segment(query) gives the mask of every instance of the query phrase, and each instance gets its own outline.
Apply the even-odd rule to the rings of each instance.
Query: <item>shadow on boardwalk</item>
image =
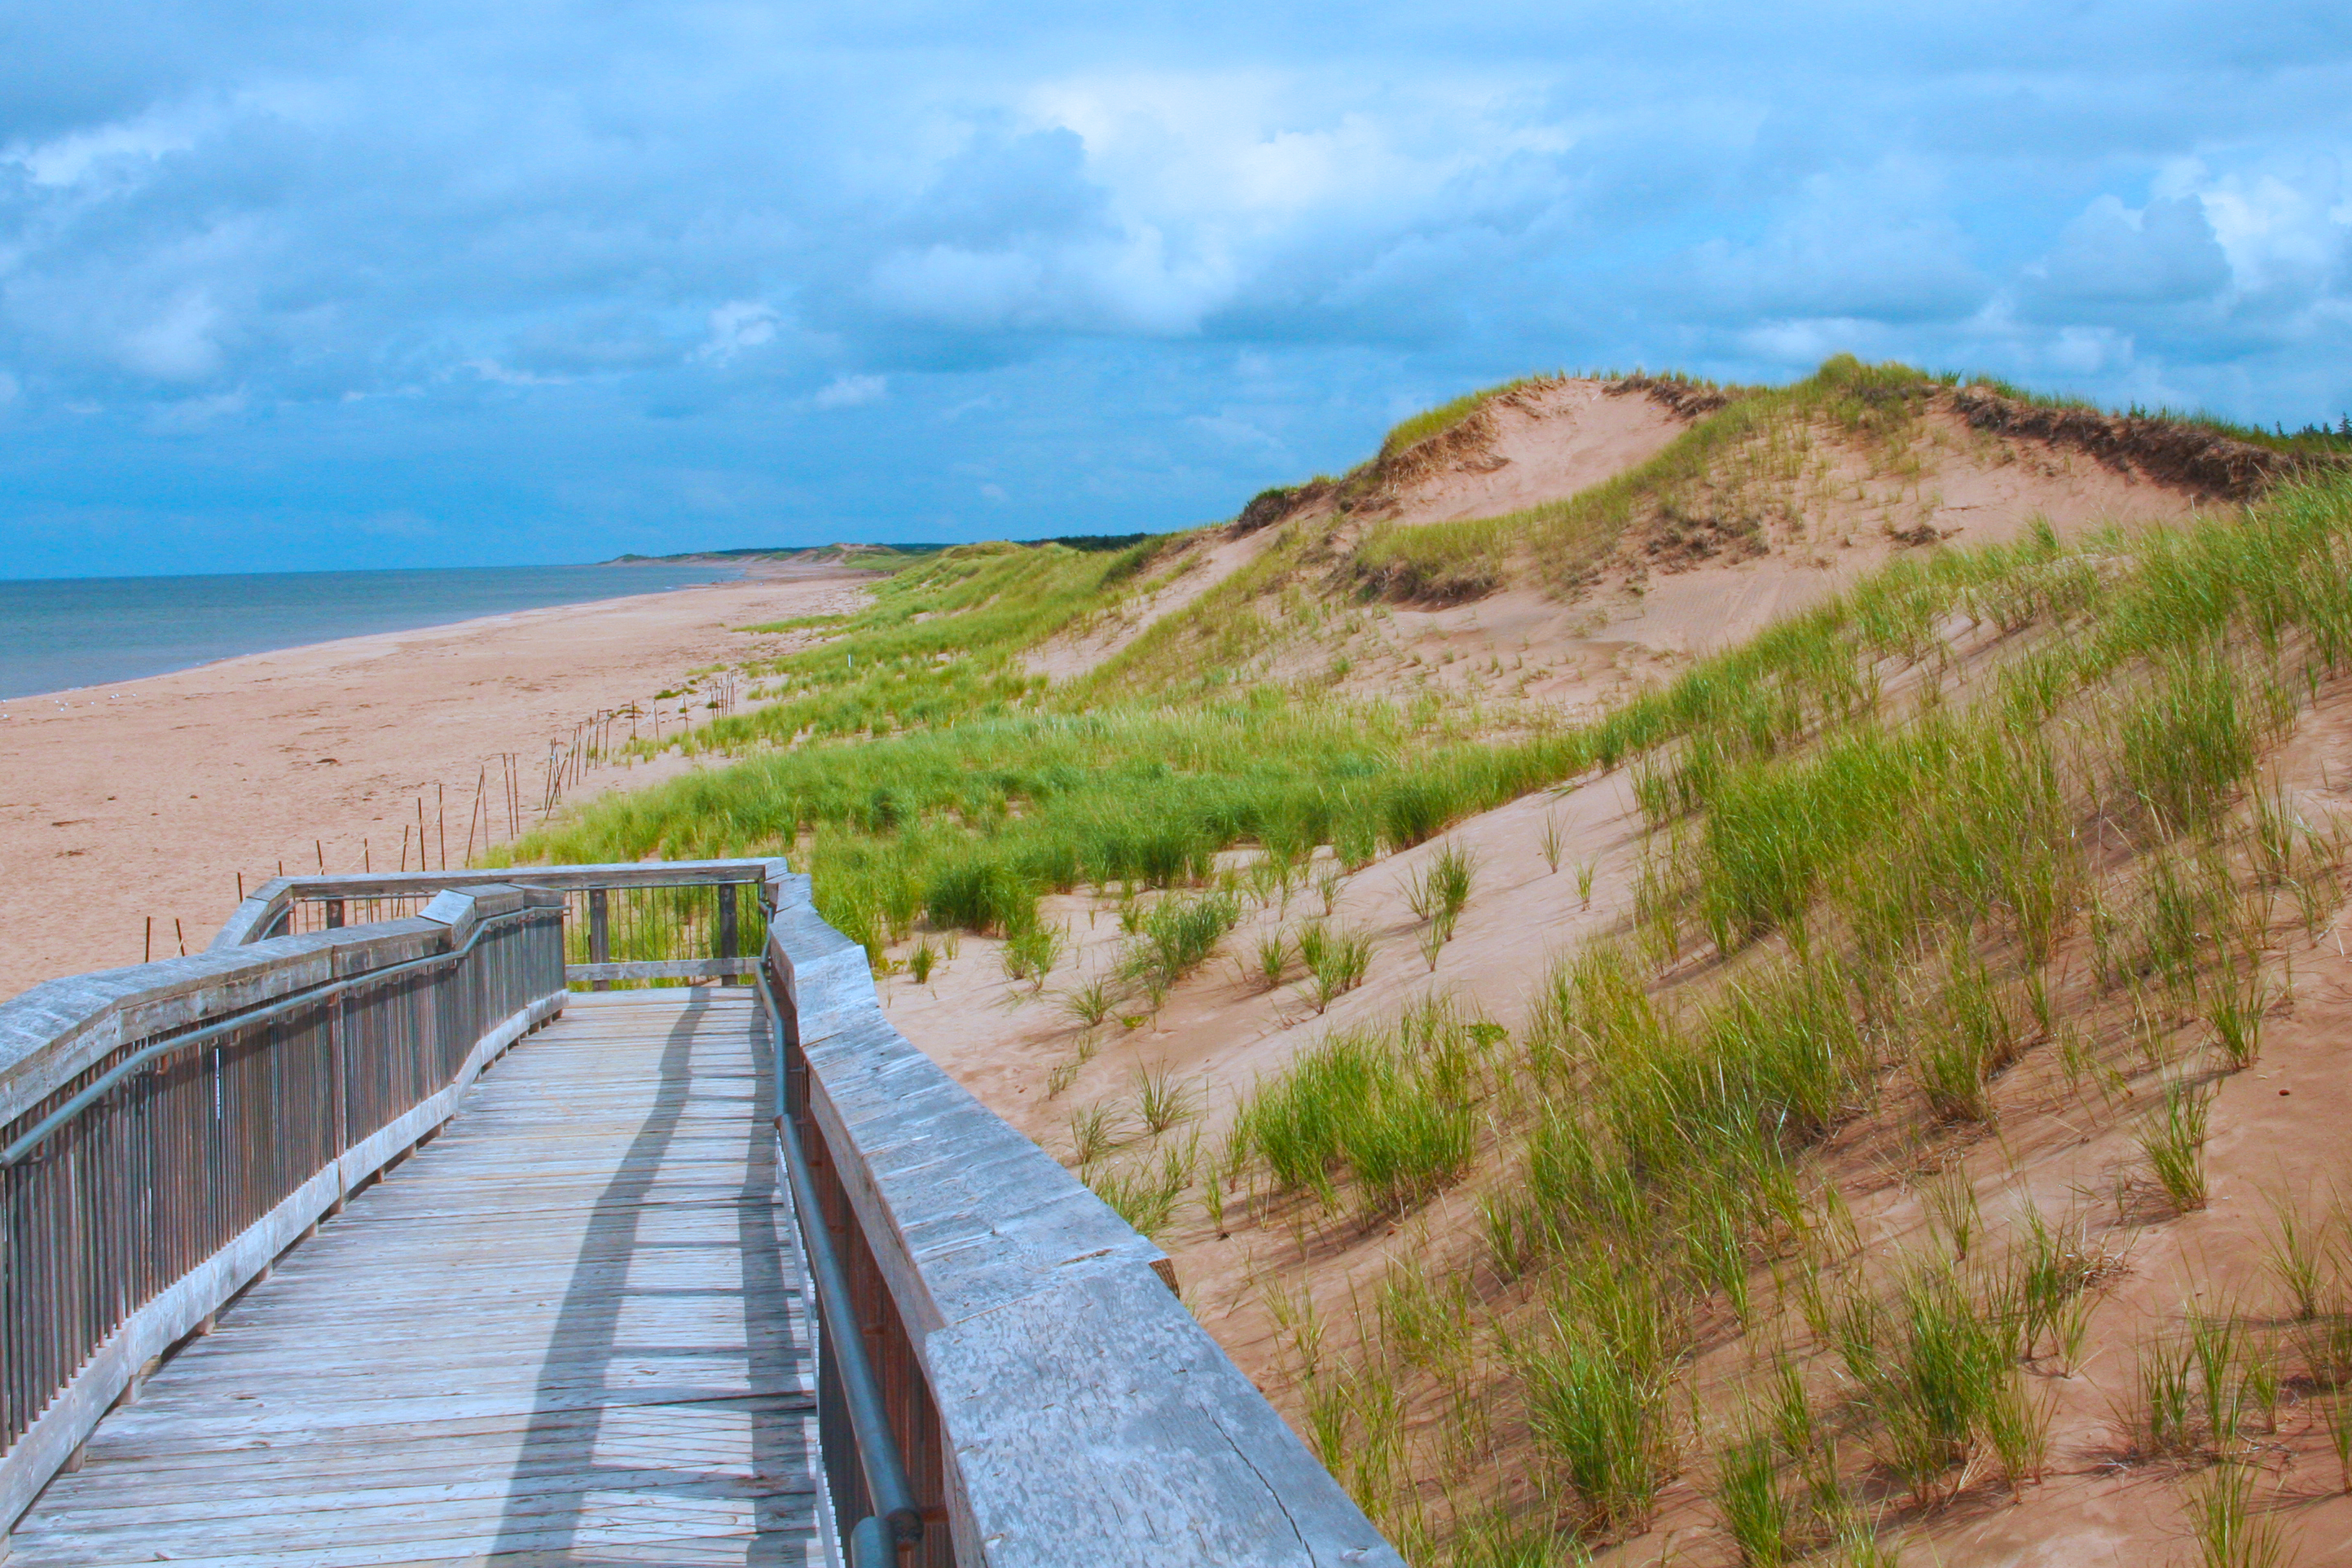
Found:
[[[782,1253],[754,1000],[744,991],[666,989],[582,997],[484,1078],[444,1132],[295,1253],[149,1384],[147,1396],[101,1424],[81,1472],[59,1477],[15,1533],[13,1566],[171,1561],[218,1568],[384,1568],[393,1564],[765,1564],[820,1561],[799,1270]]]

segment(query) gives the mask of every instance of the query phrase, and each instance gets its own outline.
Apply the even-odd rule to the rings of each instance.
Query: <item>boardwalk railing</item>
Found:
[[[945,1565],[1402,1565],[1402,1560],[1181,1302],[1170,1260],[1040,1148],[983,1106],[898,1032],[881,1009],[864,951],[814,914],[805,877],[779,873],[770,884],[769,969],[782,1059],[782,1105],[814,1174],[824,1228],[838,1240],[858,1322],[927,1529],[908,1563]],[[820,1431],[836,1516],[846,1527],[871,1513],[844,1391],[826,1384],[834,1358],[820,1354]]]
[[[409,917],[343,931],[287,936],[220,951],[45,983],[0,1006],[0,1527],[13,1523],[114,1404],[136,1399],[143,1375],[363,1185],[440,1126],[472,1078],[501,1051],[561,1009],[563,994],[562,900],[549,893],[487,883],[436,894]]]
[[[662,980],[745,979],[757,968],[765,929],[760,894],[773,863],[766,860],[723,860],[467,871],[281,877],[265,883],[242,903],[210,945],[216,951],[270,936],[328,930],[411,915],[442,890],[512,882],[562,894],[566,915],[565,974],[575,988]]]
[[[400,1018],[432,1015],[448,982],[418,967],[384,980],[381,1000],[355,989],[248,1026],[251,1061],[278,1062],[267,1043],[292,1031],[341,1042],[340,1080],[323,1078],[327,1056],[289,1054],[264,1072],[247,1065],[211,1121],[200,1114],[213,1041],[191,1049],[178,1078],[133,1091],[122,1080],[77,1110],[71,1103],[157,1039],[415,956],[481,965],[493,950],[457,919],[512,921],[529,977],[449,1025],[480,1044],[440,1082],[442,1108],[491,1052],[560,1007],[572,984],[751,977],[768,1004],[777,1151],[810,1261],[816,1307],[818,1431],[826,1484],[845,1561],[907,1568],[1402,1568],[1402,1560],[1181,1303],[1171,1261],[1050,1156],[975,1100],[887,1022],[863,951],[815,914],[806,880],[779,859],[286,880],[258,889],[203,956],[46,986],[0,1009],[0,1135],[20,1141],[61,1109],[73,1111],[75,1165],[53,1177],[29,1231],[8,1186],[6,1382],[29,1427],[0,1462],[0,1504],[11,1521],[150,1357],[189,1331],[355,1184],[330,1153],[303,1189],[323,1201],[255,1197],[234,1263],[178,1242],[171,1227],[109,1219],[158,1285],[142,1297],[113,1286],[118,1266],[85,1270],[68,1286],[53,1245],[65,1213],[160,1212],[164,1172],[194,1166],[206,1193],[270,1189],[245,1164],[293,1169],[302,1154],[277,1155],[278,1139],[325,1151],[321,1087],[355,1077],[365,1051],[326,1020],[361,1005],[391,1009],[372,1040],[404,1039]],[[91,1350],[58,1350],[17,1396],[18,1345],[46,1343],[95,1293],[138,1298]],[[114,1096],[186,1104],[176,1140],[105,1143],[100,1105],[135,1124]],[[157,974],[202,998],[159,1009],[68,1045],[51,1018],[130,1017],[114,998],[161,996]],[[651,936],[617,958],[611,904],[623,897]],[[380,1132],[365,1145],[383,1160],[398,1153]],[[355,926],[352,914],[421,913]],[[271,988],[278,966],[311,966]]]

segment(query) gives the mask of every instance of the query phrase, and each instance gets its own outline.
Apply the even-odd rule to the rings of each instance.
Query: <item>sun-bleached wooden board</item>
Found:
[[[821,1563],[807,1322],[775,1184],[756,1002],[744,990],[665,990],[572,996],[561,1019],[520,1045],[474,1087],[446,1129],[327,1224],[97,1428],[80,1471],[60,1475],[13,1533],[12,1566],[167,1562],[225,1568],[382,1568],[392,1565]]]

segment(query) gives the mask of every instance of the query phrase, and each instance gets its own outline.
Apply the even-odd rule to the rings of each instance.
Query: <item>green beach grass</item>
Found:
[[[1475,716],[1239,677],[1272,635],[1253,606],[1323,584],[1494,581],[1526,562],[1563,584],[1664,497],[1790,463],[1802,431],[1828,423],[1895,451],[1933,377],[1836,361],[1806,384],[1735,400],[1620,481],[1517,517],[1370,535],[1348,566],[1300,527],[1096,674],[1055,687],[1022,662],[1042,642],[1117,615],[1170,557],[1166,540],[1107,551],[971,547],[898,572],[863,611],[761,672],[782,700],[698,732],[696,746],[750,753],[726,766],[587,806],[511,847],[534,861],[787,852],[814,875],[819,910],[877,956],[922,925],[1022,936],[1047,892],[1170,890],[1135,915],[1122,972],[1066,1003],[1089,1029],[1114,1010],[1113,984],[1159,997],[1219,949],[1240,910],[1214,857],[1250,847],[1284,896],[1319,847],[1355,868],[1531,792],[1627,767],[1651,848],[1633,923],[1550,967],[1516,1032],[1440,992],[1380,1027],[1336,1030],[1243,1096],[1222,1154],[1165,1135],[1195,1114],[1165,1082],[1139,1088],[1146,1133],[1108,1102],[1069,1113],[1072,1154],[1099,1191],[1140,1228],[1163,1232],[1198,1208],[1214,1226],[1402,1228],[1442,1203],[1475,1234],[1466,1262],[1400,1242],[1351,1359],[1301,1350],[1301,1417],[1324,1460],[1419,1563],[1548,1561],[1643,1530],[1677,1476],[1696,1475],[1747,1562],[1880,1553],[1876,1510],[1892,1499],[1924,1518],[1978,1477],[2020,1490],[2042,1473],[2046,1414],[2025,1378],[2063,1347],[2088,1274],[2060,1228],[2035,1225],[1980,1242],[1970,1195],[1938,1197],[1947,1253],[1852,1269],[1818,1163],[1843,1127],[1888,1117],[1922,1141],[1999,1124],[2003,1081],[2032,1051],[2067,1050],[2049,998],[2071,983],[2083,1008],[2192,1020],[2097,1067],[2101,1084],[2147,1086],[2137,1138],[2148,1186],[2178,1211],[2201,1205],[2210,1081],[2259,1059],[2263,953],[2290,904],[2307,924],[2340,898],[2340,849],[2266,800],[2261,764],[2352,654],[2352,475],[2324,473],[2186,524],[1910,556],[1580,726],[1494,727]],[[1792,1309],[1844,1381],[1837,1410],[1768,1380],[1731,1434],[1711,1437],[1686,1416],[1700,1347]],[[2193,1391],[2247,1386],[2236,1349],[2206,1347],[2212,1369],[2153,1363],[2149,1442],[2218,1443],[2245,1415],[2189,1408]],[[1269,988],[1304,967],[1324,1007],[1364,977],[1366,938],[1312,919],[1261,944],[1251,972]],[[1411,889],[1420,918],[1449,934],[1483,873],[1451,849]],[[2242,1531],[2243,1497],[2217,1487],[2206,1533]]]

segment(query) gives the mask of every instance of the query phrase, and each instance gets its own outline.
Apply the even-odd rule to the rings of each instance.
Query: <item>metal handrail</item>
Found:
[[[870,1359],[856,1322],[846,1273],[823,1217],[817,1186],[788,1100],[783,1015],[763,962],[757,973],[758,985],[768,1012],[775,1060],[777,1111],[772,1120],[783,1155],[796,1222],[816,1297],[825,1351],[833,1357],[873,1513],[855,1524],[850,1534],[851,1568],[891,1568],[900,1548],[921,1541],[923,1521]]]
[[[454,962],[467,955],[492,925],[525,918],[538,911],[529,906],[481,918],[461,946],[446,952],[429,955],[325,982],[291,994],[269,1005],[182,1034],[157,1040],[131,1053],[0,1152],[0,1168],[17,1165],[84,1110],[101,1098],[136,1069],[157,1057],[236,1030],[414,968]]]

